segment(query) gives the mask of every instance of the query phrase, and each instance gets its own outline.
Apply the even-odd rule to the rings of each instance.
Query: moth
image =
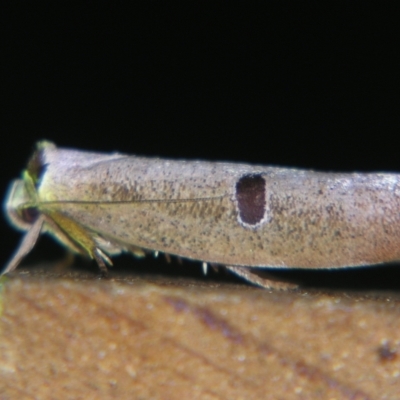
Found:
[[[29,253],[42,232],[48,232],[73,251],[95,259],[102,273],[107,274],[107,265],[112,265],[110,256],[126,251],[139,256],[149,252],[161,252],[203,262],[203,265],[221,265],[251,282],[266,287],[283,288],[289,286],[257,275],[258,269],[287,268],[336,268],[362,266],[400,260],[400,175],[385,173],[328,173],[306,170],[234,163],[175,160],[131,156],[117,153],[105,154],[59,148],[47,141],[41,141],[37,147],[20,179],[12,182],[5,204],[6,215],[15,227],[27,231],[18,249],[2,273],[13,271],[24,256]]]

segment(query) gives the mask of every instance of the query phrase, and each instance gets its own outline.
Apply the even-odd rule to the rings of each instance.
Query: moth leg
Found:
[[[298,285],[290,283],[285,282],[281,282],[274,280],[275,278],[271,276],[271,279],[265,278],[258,275],[253,272],[252,273],[250,268],[241,266],[225,266],[228,270],[250,282],[255,285],[268,289],[284,290],[293,289],[298,287]],[[265,273],[268,277],[268,274],[263,272],[264,275]]]
[[[44,221],[44,217],[40,216],[37,220],[31,227],[28,231],[23,238],[19,247],[14,255],[5,268],[1,273],[1,275],[13,271],[24,257],[31,251],[37,240],[41,232]]]
[[[108,276],[108,269],[106,265],[106,263],[110,265],[111,267],[112,263],[111,260],[98,248],[96,248],[93,253],[93,256],[97,263],[100,270],[101,277],[103,278],[107,278]]]

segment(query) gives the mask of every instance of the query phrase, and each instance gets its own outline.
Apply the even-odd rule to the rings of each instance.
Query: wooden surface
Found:
[[[14,274],[1,280],[0,367],[0,399],[307,399],[398,399],[400,391],[400,305],[398,296],[387,294],[377,295],[313,292],[302,290],[291,292],[274,292],[243,285],[219,284],[161,278],[148,279],[131,275],[100,280],[93,276],[76,273],[57,276],[45,271],[29,272],[18,269]]]

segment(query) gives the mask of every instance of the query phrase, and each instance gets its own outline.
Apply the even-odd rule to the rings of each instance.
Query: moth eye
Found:
[[[33,224],[35,222],[39,215],[39,210],[38,212],[37,208],[31,207],[27,208],[24,208],[21,212],[21,217],[24,222],[29,224]]]

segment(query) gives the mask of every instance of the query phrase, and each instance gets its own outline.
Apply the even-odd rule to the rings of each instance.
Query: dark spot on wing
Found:
[[[265,192],[266,183],[264,178],[260,175],[245,175],[239,179],[236,185],[236,196],[238,204],[239,214],[241,221],[247,224],[254,225],[258,223],[263,219],[265,212],[266,199]]]

